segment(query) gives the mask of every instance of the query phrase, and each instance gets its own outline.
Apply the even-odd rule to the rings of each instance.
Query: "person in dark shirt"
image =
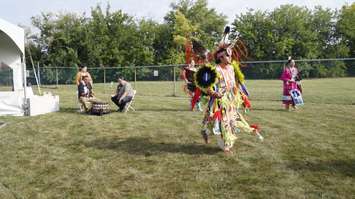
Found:
[[[94,95],[92,88],[90,84],[90,78],[87,76],[83,76],[78,86],[78,95],[79,101],[84,107],[86,112],[88,112],[91,110],[93,103],[98,102],[100,102]]]
[[[123,112],[128,108],[127,106],[131,100],[132,100],[135,93],[130,83],[126,81],[121,77],[119,77],[117,81],[118,81],[118,83],[115,95],[112,95],[111,98],[112,102],[114,102],[118,107],[118,111]]]

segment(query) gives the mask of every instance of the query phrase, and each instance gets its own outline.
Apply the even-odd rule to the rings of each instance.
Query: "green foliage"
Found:
[[[175,14],[175,19],[176,21],[174,25],[174,30],[173,34],[174,42],[179,45],[182,46],[185,44],[187,39],[190,38],[191,38],[192,33],[196,31],[197,29],[197,27],[192,25],[190,21],[178,10],[177,10]]]
[[[336,28],[337,26],[337,32],[340,36],[341,40],[340,41],[342,45],[343,43],[342,51],[349,51],[349,56],[354,57],[355,57],[355,3],[351,3],[353,4],[344,6],[343,7],[340,12],[338,22]],[[351,75],[355,75],[355,65],[353,61],[351,64],[347,65],[348,71]]]
[[[191,30],[194,30],[193,35],[195,38],[200,40],[209,48],[215,48],[215,42],[219,39],[220,35],[223,31],[223,29],[227,22],[226,17],[222,14],[218,14],[215,9],[208,8],[207,4],[207,0],[181,0],[177,3],[172,5],[173,10],[168,14],[165,18],[168,24],[176,24],[178,19],[175,16],[175,12],[178,11],[188,20],[191,25]]]
[[[271,12],[264,12],[251,10],[245,14],[237,16],[233,24],[235,25],[240,37],[243,39],[248,46],[254,59],[268,60],[271,59],[284,59],[291,55],[304,58],[312,58],[317,57],[317,52],[315,44],[317,34],[312,30],[310,20],[311,18],[311,14],[309,10],[305,8],[291,5],[284,5]]]
[[[90,67],[113,67],[143,65],[184,64],[184,52],[183,45],[188,37],[199,40],[207,49],[214,49],[216,43],[220,40],[223,29],[226,23],[226,16],[209,7],[207,0],[180,0],[171,4],[171,10],[166,14],[164,23],[158,23],[149,19],[136,19],[120,10],[111,11],[109,4],[104,11],[99,4],[92,8],[89,17],[72,13],[43,13],[39,16],[31,18],[33,25],[39,29],[39,34],[27,36],[31,38],[26,47],[30,51],[35,63],[39,62],[41,67],[50,66],[58,66],[76,68],[78,63],[83,63]],[[345,5],[340,11],[316,7],[312,10],[294,5],[283,5],[271,11],[250,10],[244,14],[237,14],[233,22],[235,29],[232,36],[238,36],[243,40],[250,52],[249,60],[283,60],[292,55],[295,59],[312,58],[326,58],[355,57],[355,2],[351,5]],[[313,64],[303,65],[305,77],[326,77],[355,75],[355,66],[349,62],[328,66]],[[282,64],[265,64],[246,69],[247,78],[277,78],[281,70]],[[102,72],[93,71],[95,79],[103,76]],[[114,79],[115,73],[106,73],[107,79]],[[29,53],[26,53],[26,61],[30,64]],[[48,80],[54,81],[53,76],[49,75]],[[48,48],[48,51],[41,51]]]
[[[173,64],[180,64],[185,62],[184,57],[184,52],[183,52],[180,50],[174,48],[170,48],[172,49],[169,49],[168,53],[168,57],[167,62]]]
[[[347,6],[343,6],[339,16],[339,20],[337,24],[337,26],[339,33],[342,37],[342,38],[349,48],[350,48],[351,52],[350,51],[351,56],[355,56],[355,3],[351,4],[353,5]]]
[[[348,13],[349,7],[344,7],[339,19],[346,18],[338,23],[345,24],[337,29],[337,12],[317,6],[314,10],[310,10],[304,7],[300,7],[292,5],[283,5],[270,12],[265,12],[250,10],[246,13],[237,16],[233,23],[236,28],[237,34],[247,45],[251,55],[249,59],[256,60],[263,60],[286,59],[289,55],[297,59],[308,58],[312,59],[317,58],[335,58],[352,56],[349,52],[348,46],[352,46],[349,42],[345,44],[339,30],[341,30],[351,38],[351,27],[351,23],[355,20],[351,20],[352,14]],[[346,66],[343,63],[339,64],[335,64],[330,67],[318,64],[311,65],[307,65],[305,71],[306,77],[327,77],[342,76],[346,75],[347,68],[352,66]],[[254,78],[273,78],[278,76],[282,65],[276,66],[274,64],[256,66],[247,70],[247,74],[251,74]],[[342,29],[341,27],[347,27]]]
[[[186,40],[186,38],[193,38],[198,40],[203,41],[204,46],[210,49],[214,48],[216,43],[220,37],[219,33],[221,33],[226,23],[226,16],[219,14],[213,9],[207,8],[207,0],[182,0],[174,4],[171,5],[172,9],[165,17],[166,23],[173,29],[172,33],[174,42],[178,46],[172,45],[171,48],[175,48],[179,51],[183,52],[182,45]],[[181,52],[176,56],[172,56],[170,52],[175,52],[173,51],[169,51],[168,62],[173,63],[185,63],[183,62],[178,62],[184,60],[183,54]]]
[[[42,34],[38,37],[36,39],[40,48],[47,46],[49,47],[48,54],[43,54],[40,60],[42,64],[46,64],[56,66],[72,66],[76,64],[79,60],[78,51],[84,47],[82,44],[81,39],[83,31],[82,25],[84,21],[84,17],[69,13],[70,14],[59,14],[55,15],[50,13],[46,14],[42,13],[42,17],[33,18],[33,25],[40,29]]]

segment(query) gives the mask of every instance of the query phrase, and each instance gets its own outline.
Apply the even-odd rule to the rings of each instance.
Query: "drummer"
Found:
[[[82,80],[80,82],[78,86],[78,95],[79,101],[84,107],[86,112],[90,112],[90,111],[92,107],[93,103],[100,102],[94,95],[92,88],[90,85],[90,77],[88,76],[82,76]]]
[[[128,107],[130,100],[131,102],[133,98],[135,94],[135,93],[130,83],[126,81],[125,81],[123,77],[118,77],[117,81],[118,83],[117,87],[116,92],[115,94],[111,96],[111,100],[118,106],[118,111],[121,112],[125,112]]]

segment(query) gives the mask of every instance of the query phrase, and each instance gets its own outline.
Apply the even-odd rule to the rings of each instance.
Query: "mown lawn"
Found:
[[[78,113],[75,86],[61,86],[57,89],[43,88],[60,96],[61,106],[60,112],[33,117],[0,117],[0,121],[8,123],[0,131],[0,198],[159,198],[163,199],[178,198],[330,198],[355,198],[355,78],[342,78],[340,79],[319,79],[303,81],[305,106],[295,112],[283,112],[280,100],[281,96],[281,82],[276,80],[249,80],[247,84],[251,94],[253,109],[248,116],[250,122],[259,124],[262,128],[265,141],[261,142],[250,134],[241,134],[231,155],[226,155],[218,149],[214,138],[210,145],[205,145],[199,133],[202,113],[188,111],[188,100],[181,90],[181,84],[176,89],[178,97],[173,97],[173,84],[169,82],[138,82],[136,86],[137,94],[134,106],[137,111],[124,114],[115,112],[104,116],[91,116]],[[114,88],[110,86],[96,85],[94,89],[100,98],[107,101]]]

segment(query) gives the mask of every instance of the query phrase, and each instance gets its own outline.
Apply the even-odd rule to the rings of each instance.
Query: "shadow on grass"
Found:
[[[168,112],[192,112],[192,111],[188,109],[184,109],[170,108],[141,108],[134,110],[138,112],[143,112],[147,111],[152,112],[165,112],[163,111]]]
[[[73,113],[80,114],[80,112],[79,108],[69,107],[62,108],[62,106],[59,111],[59,112],[68,113]]]
[[[321,161],[315,162],[297,161],[293,161],[287,166],[290,168],[296,171],[302,171],[300,172],[307,171],[316,172],[320,172],[324,171],[331,174],[340,174],[344,176],[349,177],[355,178],[355,161],[354,159],[351,159],[347,160],[335,160]]]
[[[108,138],[93,140],[95,141],[85,144],[88,147],[92,147],[105,150],[106,149],[117,151],[121,151],[136,155],[142,155],[147,156],[158,155],[164,153],[182,153],[192,155],[204,154],[211,155],[215,154],[221,151],[219,148],[206,145],[192,144],[167,143],[163,142],[158,142],[156,143],[149,140],[149,138],[139,137],[127,138],[129,139],[119,140],[114,138],[110,139]]]
[[[252,112],[253,110],[258,111],[272,111],[283,112],[287,112],[285,109],[281,108],[275,108],[277,109],[269,108],[252,108]]]
[[[82,115],[91,115],[91,114],[83,112],[80,112],[79,108],[67,107],[65,108],[60,108],[60,111],[58,112],[67,113],[72,113]],[[108,114],[117,113],[118,113],[117,110],[111,109],[110,108],[110,113],[108,113]],[[108,115],[106,114],[104,114],[104,115]]]
[[[191,110],[187,109],[168,108],[167,108],[139,108],[134,111],[136,112],[170,112],[191,112]],[[79,108],[69,107],[63,107],[65,108],[60,108],[60,111],[58,112],[69,113],[74,113],[83,114],[81,113],[80,113]],[[111,113],[114,113],[118,111],[111,106]],[[130,110],[129,112],[131,112]]]

